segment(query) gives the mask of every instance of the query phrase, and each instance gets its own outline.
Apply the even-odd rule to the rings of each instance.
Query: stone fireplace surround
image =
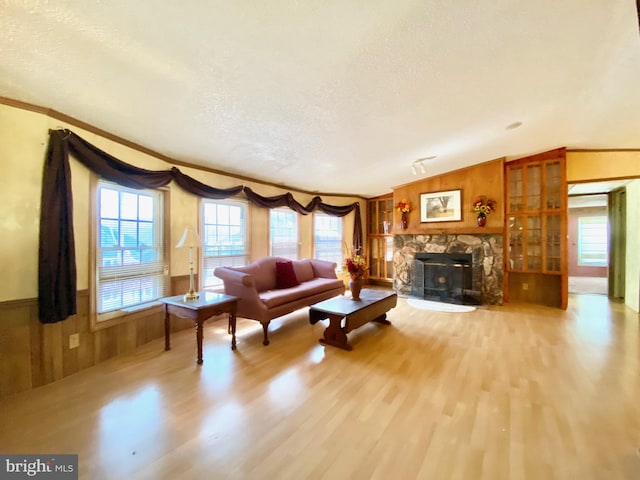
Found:
[[[466,253],[472,255],[472,289],[480,293],[480,300],[482,304],[497,305],[503,305],[503,236],[499,234],[444,234],[422,235],[396,234],[394,238],[394,251],[393,255],[394,277],[393,282],[394,288],[399,295],[412,296],[412,270],[416,254],[421,252],[432,253]]]

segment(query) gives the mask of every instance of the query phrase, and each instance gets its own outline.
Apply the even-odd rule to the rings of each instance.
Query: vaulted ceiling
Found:
[[[429,0],[209,1],[164,2],[116,0],[8,1],[0,2],[0,96],[51,108],[178,160],[304,190],[372,196],[389,192],[394,186],[500,157],[516,158],[562,146],[577,149],[640,148],[640,38],[635,0],[494,0],[489,2]],[[434,156],[425,162],[425,173],[411,174],[414,160]]]

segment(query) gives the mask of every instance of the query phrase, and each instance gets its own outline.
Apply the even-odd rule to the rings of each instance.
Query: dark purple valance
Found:
[[[224,189],[220,189],[206,185],[184,174],[176,166],[169,170],[153,171],[136,167],[123,162],[87,142],[72,132],[65,130],[49,130],[49,143],[45,159],[43,177],[39,242],[39,267],[38,290],[39,318],[42,323],[53,323],[64,320],[77,312],[76,292],[77,288],[74,236],[73,227],[73,204],[70,167],[68,158],[70,154],[86,167],[105,179],[130,188],[159,188],[174,181],[184,190],[198,196],[213,199],[225,199],[244,192],[251,203],[264,208],[274,208],[286,206],[301,214],[308,214],[317,209],[329,215],[343,216],[355,210],[353,245],[355,252],[362,249],[363,236],[359,202],[344,206],[333,206],[322,203],[320,197],[315,197],[306,207],[296,201],[291,193],[270,197],[262,197],[243,185]]]

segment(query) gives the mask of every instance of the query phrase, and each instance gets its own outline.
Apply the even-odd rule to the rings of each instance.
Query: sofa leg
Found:
[[[263,345],[267,346],[268,344],[269,346],[268,333],[268,323],[263,323],[262,325],[263,329],[263,333],[264,337],[263,341]]]

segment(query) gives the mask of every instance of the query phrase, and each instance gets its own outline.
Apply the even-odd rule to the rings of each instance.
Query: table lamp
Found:
[[[190,279],[189,290],[184,296],[184,301],[194,300],[199,298],[198,294],[194,289],[194,279],[193,256],[193,248],[196,248],[200,246],[200,240],[198,235],[191,227],[186,227],[179,242],[176,244],[176,248],[189,247],[189,263]]]

